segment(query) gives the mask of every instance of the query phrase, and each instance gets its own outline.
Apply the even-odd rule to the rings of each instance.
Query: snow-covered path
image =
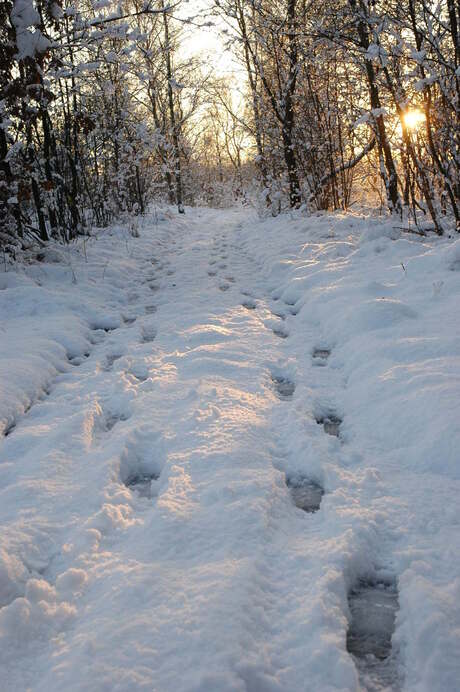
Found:
[[[279,692],[358,690],[358,676],[345,642],[350,617],[346,595],[361,577],[400,581],[400,604],[394,646],[400,652],[390,674],[394,690],[458,690],[456,572],[460,556],[447,556],[446,535],[453,537],[459,520],[453,501],[460,482],[447,450],[441,474],[422,462],[424,477],[409,462],[402,468],[396,430],[378,408],[378,399],[395,406],[386,389],[377,367],[392,366],[405,338],[416,340],[417,309],[405,285],[377,282],[376,271],[395,273],[395,258],[376,259],[363,280],[366,299],[392,293],[379,316],[393,331],[378,364],[369,375],[356,360],[356,348],[376,349],[371,337],[356,346],[344,333],[373,333],[370,306],[345,316],[347,302],[357,286],[345,287],[338,307],[329,296],[346,276],[357,276],[370,259],[346,265],[360,247],[345,236],[322,242],[323,257],[303,254],[298,227],[285,240],[242,210],[198,210],[179,221],[146,225],[138,239],[126,241],[126,257],[115,261],[119,237],[88,251],[88,262],[71,268],[78,282],[61,298],[45,283],[47,294],[32,309],[26,299],[10,308],[7,395],[1,412],[7,435],[0,444],[1,517],[3,527],[0,558],[0,660],[3,691],[38,691]],[[312,514],[296,508],[286,482],[303,477],[325,490],[320,511]],[[459,376],[458,347],[448,332],[436,346],[439,370],[451,367],[453,381]],[[320,421],[342,422],[340,439],[325,433]],[[420,328],[427,341],[438,328],[427,316]],[[65,277],[59,264],[47,279],[58,287]],[[20,306],[26,305],[30,334],[25,329]],[[368,401],[358,386],[368,387],[377,379]],[[40,270],[31,268],[28,276],[40,283]],[[425,634],[418,631],[424,619],[431,623]],[[418,257],[420,250],[410,246],[403,251]],[[328,274],[328,290],[316,283]],[[451,402],[448,386],[440,396]],[[419,359],[427,363],[427,345]],[[398,332],[409,323],[411,334]],[[321,292],[323,306],[313,303]],[[315,266],[324,260],[323,275]]]

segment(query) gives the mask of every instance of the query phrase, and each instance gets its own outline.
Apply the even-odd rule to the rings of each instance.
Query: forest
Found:
[[[193,2],[159,0],[112,2],[108,0],[5,0],[0,7],[0,241],[3,252],[13,257],[18,249],[54,239],[64,243],[127,214],[142,215],[151,202],[175,204],[181,213],[186,205],[232,206],[236,200],[255,204],[263,216],[301,207],[307,211],[347,209],[362,203],[400,217],[399,225],[422,234],[432,230],[440,235],[460,224],[459,124],[460,64],[460,10],[455,0],[330,0],[215,0],[196,10]],[[221,33],[222,49],[231,52],[237,72],[225,78],[200,56],[183,54],[184,35],[196,25]]]

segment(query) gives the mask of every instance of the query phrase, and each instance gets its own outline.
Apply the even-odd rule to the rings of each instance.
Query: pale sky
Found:
[[[201,12],[200,16],[196,18],[196,24],[202,25],[208,20],[216,25],[209,27],[185,27],[188,35],[182,46],[182,53],[186,56],[199,54],[209,59],[209,63],[214,69],[218,76],[228,75],[232,74],[241,69],[229,50],[225,50],[224,45],[219,30],[219,19],[206,12],[210,5],[209,0],[184,0],[181,10],[180,15],[184,17],[193,17],[197,15]],[[220,29],[225,25],[220,24]]]

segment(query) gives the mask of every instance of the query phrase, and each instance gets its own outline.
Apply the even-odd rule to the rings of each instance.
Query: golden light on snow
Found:
[[[417,109],[410,109],[403,115],[404,122],[407,128],[412,130],[416,130],[425,120],[425,114],[421,111]]]

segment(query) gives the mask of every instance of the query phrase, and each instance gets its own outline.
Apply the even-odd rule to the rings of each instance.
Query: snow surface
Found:
[[[348,596],[360,581],[392,581],[399,591],[393,645],[399,690],[419,692],[460,691],[460,486],[458,397],[460,374],[460,240],[400,236],[391,222],[350,214],[283,217],[261,221],[247,209],[216,211],[198,209],[179,219],[169,213],[147,215],[136,239],[120,226],[66,250],[48,249],[42,261],[0,274],[0,504],[0,687],[3,692],[34,691],[282,692],[360,690],[357,666],[345,647],[351,617]],[[308,482],[324,491],[319,510],[311,514],[296,507],[286,479]],[[341,420],[337,438],[316,421]]]

